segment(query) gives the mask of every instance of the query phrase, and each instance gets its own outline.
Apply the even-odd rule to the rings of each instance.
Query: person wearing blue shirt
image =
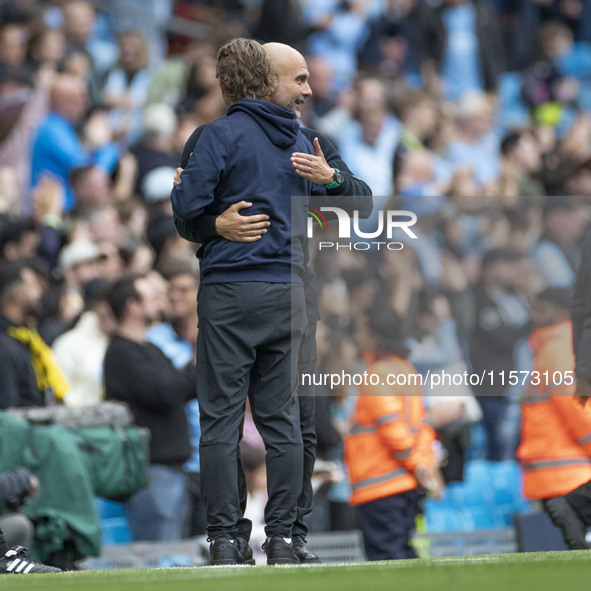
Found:
[[[194,362],[197,328],[197,315],[195,305],[199,283],[198,276],[190,264],[172,263],[162,268],[162,273],[169,283],[170,310],[167,321],[152,326],[147,332],[147,341],[157,345],[179,371]],[[189,500],[189,505],[183,529],[186,538],[204,534],[206,529],[205,508],[201,499],[199,444],[201,435],[199,406],[197,400],[193,399],[186,403],[185,408],[189,425],[189,432],[193,453],[187,462],[182,466],[187,476],[187,489]]]
[[[89,150],[84,147],[76,132],[76,125],[82,121],[88,108],[88,99],[86,86],[82,78],[69,74],[61,74],[56,77],[51,90],[51,111],[39,125],[32,144],[32,167],[31,186],[36,187],[41,181],[43,177],[49,175],[61,182],[65,189],[64,211],[70,211],[75,204],[75,197],[69,181],[69,174],[75,168],[87,165],[95,165],[101,167],[110,174],[114,169],[119,159],[121,149],[114,143],[108,140],[109,131],[108,127],[103,137],[96,137],[97,149]],[[103,135],[100,121],[94,121],[95,128],[100,127],[97,136]]]

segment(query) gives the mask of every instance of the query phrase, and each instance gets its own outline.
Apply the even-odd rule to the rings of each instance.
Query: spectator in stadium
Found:
[[[192,155],[171,195],[179,232],[190,239],[191,221],[203,213],[224,210],[236,201],[257,193],[257,214],[266,210],[276,221],[262,239],[250,245],[215,239],[202,251],[199,308],[200,327],[197,345],[198,393],[201,416],[201,465],[213,564],[235,564],[249,560],[248,531],[240,531],[242,520],[236,453],[249,385],[253,415],[267,447],[268,485],[269,500],[266,511],[267,555],[269,564],[300,562],[292,549],[291,537],[302,480],[302,439],[297,398],[297,358],[294,347],[300,340],[305,324],[302,279],[304,259],[301,240],[294,237],[289,213],[291,202],[281,206],[276,195],[310,195],[311,182],[297,175],[289,158],[294,151],[313,154],[313,147],[300,132],[294,111],[258,100],[270,96],[271,64],[263,48],[252,40],[236,39],[223,46],[218,54],[218,73],[223,96],[230,109],[228,116],[203,128]],[[297,110],[310,94],[306,64],[298,53],[298,73],[286,99]],[[218,183],[232,168],[245,171],[241,184],[235,174],[221,193],[213,192]],[[261,159],[286,173],[271,179],[260,168]],[[225,153],[226,134],[243,149]],[[253,318],[272,313],[273,322],[253,323]],[[222,348],[219,335],[221,330],[230,337]],[[237,311],[233,319],[227,317],[228,306]],[[207,184],[195,184],[203,177],[213,179]],[[304,228],[295,227],[296,236],[303,236]],[[236,367],[244,368],[237,377]]]
[[[143,116],[143,132],[139,143],[132,149],[132,153],[137,160],[137,172],[135,188],[135,195],[142,195],[142,182],[144,178],[150,171],[160,167],[176,167],[179,155],[175,154],[173,139],[177,125],[177,118],[172,107],[165,104],[151,104],[144,109]]]
[[[86,306],[73,328],[58,336],[52,344],[54,355],[71,387],[63,400],[67,406],[84,406],[97,404],[104,399],[103,361],[110,337],[113,332],[115,325],[106,297],[109,283],[101,278],[89,283],[86,288]]]
[[[514,196],[521,196],[533,199],[538,198],[544,194],[544,188],[539,178],[542,166],[541,154],[534,135],[532,129],[518,129],[508,133],[501,142],[501,172],[499,180],[499,193],[505,197]]]
[[[75,53],[82,53],[86,55],[91,59],[90,53],[88,49],[88,43],[93,31],[95,24],[95,10],[92,4],[84,0],[70,0],[62,4],[61,11],[63,22],[63,30],[66,40],[66,55],[70,56]]]
[[[92,3],[85,0],[67,0],[60,8],[61,24],[65,39],[65,46],[64,71],[82,75],[86,84],[90,105],[96,108],[100,103],[100,82],[101,74],[97,65],[113,59],[112,55],[114,51],[104,45],[101,46],[100,56],[93,42],[97,24],[96,15],[96,10]]]
[[[395,148],[399,137],[400,124],[389,108],[387,90],[383,79],[373,75],[359,75],[353,85],[352,103],[348,109],[335,109],[319,120],[320,131],[334,139],[338,146],[343,159],[348,162],[354,175],[365,179],[374,196],[374,207],[369,218],[360,222],[360,229],[367,232],[376,230],[378,211],[385,207],[393,188],[391,166]]]
[[[46,67],[57,72],[62,67],[65,55],[65,37],[63,31],[59,29],[48,28],[44,28],[32,34],[29,40],[28,47],[28,66],[35,71],[42,67]]]
[[[45,70],[40,70],[34,78],[22,68],[6,68],[0,72],[0,137],[0,166],[7,167],[16,177],[9,182],[3,181],[6,185],[4,191],[10,190],[12,195],[9,206],[11,212],[17,212],[27,215],[33,212],[33,204],[28,191],[31,172],[30,145],[36,125],[46,116],[49,108],[49,94],[53,73]]]
[[[356,406],[345,441],[345,455],[352,489],[351,504],[357,507],[359,523],[363,533],[365,550],[368,560],[380,560],[417,558],[410,544],[410,535],[415,526],[415,518],[420,511],[421,489],[430,492],[436,499],[442,494],[443,483],[432,445],[435,438],[433,430],[424,422],[425,414],[420,385],[387,385],[387,374],[409,375],[417,372],[406,358],[408,351],[404,345],[402,323],[395,310],[375,308],[369,323],[375,344],[376,360],[368,369],[368,373],[380,375],[382,386],[360,385]]]
[[[100,256],[100,250],[94,242],[89,240],[75,240],[62,248],[59,255],[59,267],[65,284],[69,287],[78,292],[81,298],[83,297],[85,286],[90,282],[98,278],[98,264]]]
[[[535,328],[528,339],[534,354],[533,370],[539,378],[532,376],[523,397],[522,436],[518,455],[524,471],[524,493],[527,498],[543,500],[544,508],[556,526],[560,528],[566,543],[570,549],[589,549],[585,539],[586,530],[591,524],[591,416],[588,411],[574,402],[575,386],[573,372],[575,361],[572,351],[572,326],[569,316],[571,292],[564,288],[548,288],[539,294],[533,306],[532,319]]]
[[[543,208],[543,232],[532,254],[532,258],[549,286],[568,288],[574,285],[581,258],[581,248],[580,241],[585,229],[587,221],[573,198],[556,196],[546,198]]]
[[[9,67],[18,67],[25,65],[27,44],[27,30],[23,23],[9,22],[4,24],[0,29],[0,66]]]
[[[51,89],[51,112],[47,115],[38,128],[33,141],[32,170],[32,186],[37,186],[43,174],[50,173],[64,185],[66,192],[64,210],[69,211],[75,204],[74,196],[69,180],[69,174],[73,168],[87,164],[95,164],[110,173],[114,168],[119,157],[119,148],[110,141],[111,131],[105,124],[103,119],[95,118],[88,121],[94,125],[86,125],[86,147],[80,140],[76,132],[76,126],[83,121],[88,107],[87,92],[84,82],[77,76],[70,74],[60,74],[54,79]]]
[[[489,194],[494,193],[495,184],[500,173],[500,155],[498,142],[493,129],[494,125],[494,113],[492,101],[486,94],[474,92],[464,95],[458,102],[455,108],[456,131],[455,135],[447,148],[445,156],[454,168],[462,166],[469,166],[473,168],[476,180],[479,186],[489,189]]]
[[[313,93],[312,98],[305,103],[303,119],[306,120],[313,128],[315,119],[323,116],[330,111],[335,108],[338,96],[334,90],[331,83],[333,73],[329,62],[323,58],[318,57],[308,60],[308,66],[310,73],[310,82]]]
[[[215,47],[212,42],[206,39],[194,39],[179,53],[173,53],[156,68],[153,74],[147,96],[147,105],[164,104],[176,110],[182,114],[191,110],[207,89],[202,87],[195,79],[195,73],[203,62],[209,64],[212,59],[215,71]]]
[[[111,181],[106,171],[93,165],[86,165],[72,169],[69,175],[69,179],[75,199],[77,212],[91,210],[99,206],[106,205],[109,201],[111,185]]]
[[[308,3],[303,10],[304,18],[308,26],[312,28],[312,33],[308,39],[308,54],[312,57],[321,57],[328,60],[334,72],[333,80],[336,89],[341,90],[348,87],[355,76],[357,63],[357,53],[369,31],[368,17],[371,7],[364,0],[351,0],[347,2],[341,2],[337,0],[330,0],[319,3]]]
[[[117,324],[115,333],[106,351],[104,363],[105,391],[107,400],[119,400],[128,404],[137,425],[150,429],[148,486],[131,497],[124,505],[134,540],[179,540],[182,535],[182,528],[187,509],[186,476],[181,467],[191,454],[191,445],[184,404],[195,397],[195,368],[185,372],[178,370],[159,348],[147,341],[147,330],[160,316],[160,303],[154,284],[148,277],[128,276],[116,282],[109,291],[108,300]]]
[[[198,326],[197,310],[195,304],[199,288],[198,269],[192,264],[172,260],[158,266],[168,283],[169,304],[167,317],[164,322],[152,326],[147,333],[147,340],[159,347],[178,369],[182,370],[189,365],[194,365]],[[198,400],[194,399],[187,403],[186,410],[193,453],[191,458],[182,466],[187,475],[188,509],[183,530],[183,538],[206,534],[206,514],[201,494],[199,452],[200,429]]]
[[[400,185],[400,178],[403,168],[404,158],[410,152],[418,151],[425,148],[425,144],[432,140],[435,133],[438,121],[438,114],[437,104],[431,96],[421,91],[413,90],[408,90],[398,101],[397,109],[402,127],[392,164],[393,182],[396,190],[407,189],[405,185]]]
[[[469,353],[472,372],[484,376],[483,380],[473,388],[483,411],[483,422],[488,435],[488,459],[495,461],[514,459],[519,440],[519,405],[515,398],[505,395],[509,384],[501,379],[500,372],[514,370],[514,348],[517,342],[530,332],[530,304],[518,288],[522,270],[519,264],[525,255],[517,251],[505,248],[495,248],[486,252],[482,259],[480,280],[474,289],[476,305],[474,331],[469,342]]]
[[[122,34],[119,38],[119,57],[117,65],[108,73],[103,90],[103,103],[109,110],[109,119],[116,138],[124,138],[132,145],[136,143],[141,135],[143,119],[142,109],[146,101],[151,75],[147,67],[148,63],[148,48],[146,40],[139,31],[129,31]]]
[[[475,91],[495,91],[498,77],[504,66],[504,51],[498,26],[487,4],[470,0],[444,0],[436,5],[429,3],[419,3],[417,19],[419,33],[418,40],[418,55],[425,88],[433,94],[443,96],[446,100],[457,101],[467,93]]]
[[[35,329],[30,327],[38,311],[42,293],[39,278],[29,263],[22,261],[2,261],[0,266],[0,371],[3,377],[3,384],[0,402],[0,408],[31,406],[43,406],[53,402],[55,398],[63,399],[68,389],[68,385],[49,348]]]

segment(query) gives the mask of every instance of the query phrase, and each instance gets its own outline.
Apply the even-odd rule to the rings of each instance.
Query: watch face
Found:
[[[338,170],[335,169],[335,172],[334,177],[335,181],[333,182],[337,182],[339,185],[342,184],[344,180],[344,176],[342,172]]]

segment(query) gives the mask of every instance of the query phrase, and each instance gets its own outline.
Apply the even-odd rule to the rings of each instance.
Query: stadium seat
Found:
[[[432,533],[441,532],[450,532],[465,531],[465,524],[459,511],[453,508],[442,506],[438,506],[437,502],[429,499],[426,502],[425,512],[426,518],[426,525],[427,531]]]
[[[132,538],[127,519],[123,517],[117,517],[100,521],[101,529],[101,545],[107,545],[128,544],[132,542]]]
[[[132,537],[129,528],[129,524],[122,505],[96,496],[95,503],[100,522],[101,534],[101,545],[107,545],[126,544],[132,542]]]
[[[462,519],[465,525],[466,529],[465,531],[472,531],[482,529],[496,529],[505,525],[488,506],[482,506],[465,507],[462,511]]]
[[[99,518],[100,520],[107,519],[115,517],[125,517],[123,506],[119,503],[112,501],[99,497],[95,497],[95,504]]]

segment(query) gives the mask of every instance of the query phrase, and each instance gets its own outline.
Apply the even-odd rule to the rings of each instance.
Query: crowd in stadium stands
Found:
[[[151,280],[145,286],[158,301],[148,339],[170,356],[179,372],[194,363],[196,247],[176,234],[169,200],[174,173],[185,142],[194,128],[224,115],[225,109],[215,75],[216,48],[229,39],[241,36],[290,44],[306,55],[313,95],[302,108],[302,123],[330,137],[353,172],[369,184],[374,196],[373,214],[359,224],[362,232],[375,232],[382,210],[410,210],[417,214],[416,241],[400,233],[401,251],[318,250],[318,241],[343,242],[332,227],[315,231],[311,249],[322,317],[317,334],[319,373],[362,372],[373,361],[368,332],[369,313],[385,306],[404,318],[409,359],[423,376],[431,370],[492,376],[481,383],[427,390],[427,414],[447,455],[443,470],[447,482],[462,481],[465,458],[482,456],[492,461],[514,460],[520,439],[522,385],[499,384],[499,371],[531,370],[533,355],[528,344],[533,300],[544,288],[572,289],[580,262],[583,235],[591,220],[591,3],[580,0],[143,0],[0,1],[0,261],[25,261],[30,291],[18,314],[37,308],[36,326],[69,383],[70,391],[54,391],[65,405],[91,405],[104,398],[102,363],[114,325],[104,288],[130,272]],[[318,386],[317,415],[318,449],[317,500],[312,529],[354,528],[342,448],[356,388],[342,385],[332,388]],[[253,425],[246,421],[243,440],[253,507],[264,492],[263,458]],[[0,408],[53,402],[21,390],[35,387],[35,377],[0,386]],[[189,495],[198,512],[198,456],[186,465]],[[197,455],[198,410],[188,403],[189,434]],[[183,529],[188,536],[203,533],[203,516],[196,513]],[[0,285],[1,315],[15,313]],[[470,441],[477,425],[483,426],[487,441]],[[8,348],[0,348],[0,367],[12,364]]]

